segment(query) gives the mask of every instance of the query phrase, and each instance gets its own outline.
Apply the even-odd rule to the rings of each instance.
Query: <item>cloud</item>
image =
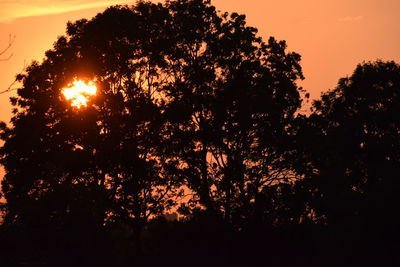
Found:
[[[133,1],[121,0],[1,0],[0,7],[0,22],[9,22],[15,19],[26,17],[38,16],[47,15],[57,14],[80,10],[85,9],[94,8],[113,5],[118,4],[128,4]]]
[[[340,22],[356,21],[362,20],[363,18],[363,16],[356,16],[354,17],[348,16],[344,17],[343,17],[336,19]]]

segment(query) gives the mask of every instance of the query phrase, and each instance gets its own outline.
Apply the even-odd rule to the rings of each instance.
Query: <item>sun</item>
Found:
[[[73,106],[79,108],[83,106],[86,107],[89,100],[89,97],[96,95],[97,90],[96,86],[93,81],[85,82],[84,81],[75,79],[72,83],[68,84],[67,87],[63,88],[61,91],[64,96],[67,100],[71,100],[71,106]]]

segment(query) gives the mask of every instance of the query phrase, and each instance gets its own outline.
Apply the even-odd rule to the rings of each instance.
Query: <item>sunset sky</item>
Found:
[[[302,56],[302,66],[306,79],[301,85],[310,93],[312,98],[317,98],[321,92],[334,87],[338,79],[351,73],[357,64],[363,61],[380,59],[400,61],[400,4],[400,0],[284,0],[280,1],[270,0],[214,0],[213,4],[221,11],[234,11],[247,15],[248,24],[259,29],[259,33],[265,40],[271,35],[277,38],[286,40],[290,51],[299,52]],[[24,63],[28,64],[33,60],[41,60],[46,50],[50,49],[58,36],[64,34],[66,22],[82,18],[90,18],[105,9],[107,5],[118,4],[132,4],[134,1],[74,0],[0,0],[0,50],[7,46],[9,33],[16,36],[15,42],[8,52],[2,58],[6,57],[12,52],[11,60],[5,61],[0,61],[0,91],[5,90],[13,82],[15,75],[23,69]],[[9,121],[11,114],[11,107],[8,100],[15,92],[0,94],[0,120]]]

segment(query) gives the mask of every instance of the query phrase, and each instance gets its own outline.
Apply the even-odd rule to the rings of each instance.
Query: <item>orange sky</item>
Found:
[[[277,38],[286,40],[289,46],[289,50],[299,52],[302,56],[302,65],[306,79],[302,84],[313,98],[317,98],[321,91],[333,88],[340,77],[350,74],[357,64],[363,61],[380,59],[400,61],[400,1],[396,0],[235,0],[214,0],[213,4],[221,11],[236,11],[247,15],[248,24],[258,28],[260,34],[265,40],[271,35]],[[108,5],[120,3],[132,3],[134,1],[118,0],[0,0],[0,50],[7,45],[9,33],[17,36],[15,42],[10,50],[14,54],[11,59],[0,63],[0,91],[5,90],[13,80],[15,75],[23,69],[24,61],[28,64],[34,59],[41,60],[46,50],[50,48],[58,36],[64,33],[66,21],[79,19],[84,17],[89,18],[100,12]],[[11,118],[11,107],[7,99],[16,92],[0,95],[0,120],[7,121]]]

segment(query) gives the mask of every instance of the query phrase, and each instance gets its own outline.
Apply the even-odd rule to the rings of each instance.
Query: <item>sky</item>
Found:
[[[334,88],[339,78],[350,75],[358,63],[379,59],[400,61],[400,17],[398,13],[400,6],[400,0],[245,0],[213,0],[212,3],[221,11],[237,12],[246,15],[248,24],[259,29],[259,34],[266,41],[270,35],[287,42],[289,51],[298,52],[302,57],[302,65],[305,78],[300,84],[311,94],[311,98],[318,98],[323,91]],[[16,75],[33,60],[42,61],[45,51],[51,48],[57,37],[64,34],[67,21],[72,21],[83,18],[91,18],[111,4],[133,4],[135,1],[115,0],[0,0],[0,51],[7,46],[10,34],[16,37],[11,47],[1,58],[5,58],[12,54],[11,58],[6,61],[0,61],[0,91],[6,90],[13,81]],[[15,95],[15,91],[0,94],[0,120],[8,122],[11,117],[11,106],[8,101],[9,97]]]

